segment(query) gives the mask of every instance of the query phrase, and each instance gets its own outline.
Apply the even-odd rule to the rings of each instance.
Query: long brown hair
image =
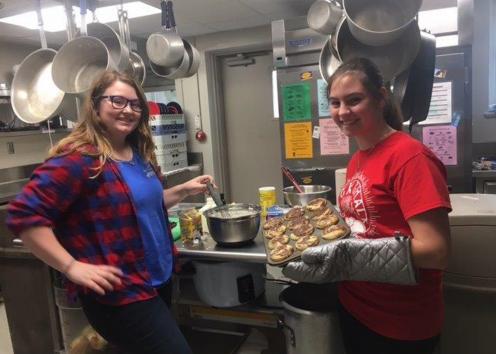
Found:
[[[383,116],[387,124],[393,129],[401,131],[402,129],[403,117],[398,105],[395,101],[389,88],[384,83],[383,77],[377,66],[370,60],[366,58],[353,58],[340,65],[328,80],[328,97],[330,97],[331,86],[335,80],[345,75],[352,74],[356,74],[363,86],[372,97],[378,101],[384,98],[385,102],[383,112]],[[384,87],[386,94],[385,97],[381,92]]]
[[[153,143],[151,130],[149,126],[149,111],[147,101],[144,93],[142,89],[131,77],[126,74],[115,71],[105,71],[92,85],[90,90],[84,101],[82,110],[80,120],[69,135],[52,148],[49,153],[50,157],[62,155],[77,151],[87,155],[95,156],[99,158],[100,164],[96,171],[96,176],[100,173],[107,160],[110,159],[113,153],[113,148],[108,138],[107,130],[101,119],[97,113],[100,102],[98,99],[114,82],[119,81],[133,87],[138,97],[142,110],[140,120],[135,130],[125,138],[131,146],[138,151],[140,155],[145,161],[150,162],[155,166],[157,166],[154,143]]]

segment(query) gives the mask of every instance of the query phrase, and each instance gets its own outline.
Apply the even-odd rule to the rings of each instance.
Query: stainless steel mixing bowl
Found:
[[[324,185],[300,185],[304,192],[305,193],[298,193],[294,186],[287,187],[283,189],[283,193],[285,201],[291,206],[301,205],[304,206],[312,200],[319,198],[329,199],[332,188],[328,186]]]
[[[261,209],[258,205],[242,203],[234,203],[210,209],[204,212],[204,216],[206,217],[209,231],[211,236],[218,244],[225,245],[241,245],[249,242],[257,236],[260,225],[260,217]]]

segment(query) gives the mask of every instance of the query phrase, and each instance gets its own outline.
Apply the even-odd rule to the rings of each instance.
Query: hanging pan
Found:
[[[63,92],[56,86],[52,77],[52,62],[57,52],[55,50],[47,48],[47,44],[44,31],[39,0],[37,2],[37,12],[40,30],[40,36],[42,48],[35,51],[28,55],[21,63],[15,73],[12,84],[12,94],[11,99],[12,107],[17,117],[25,123],[36,124],[51,118],[57,115],[61,115],[70,120],[77,120],[77,113],[74,97]]]
[[[358,57],[368,58],[378,66],[386,82],[390,82],[394,77],[408,68],[414,60],[419,50],[420,44],[420,32],[418,26],[417,21],[412,21],[404,32],[393,42],[389,44],[381,46],[374,46],[366,45],[356,39],[351,32],[345,17],[344,16],[336,28],[336,49],[340,58],[343,62]]]
[[[343,6],[348,25],[352,34],[357,40],[366,45],[379,46],[390,44],[401,36],[403,32],[407,30],[409,25],[415,18],[422,4],[422,0],[410,0],[406,1],[396,0],[343,0]]]
[[[142,58],[135,52],[130,49],[130,42],[131,44],[130,36],[128,14],[126,10],[125,12],[122,8],[118,10],[119,28],[120,35],[129,50],[129,58],[128,65],[124,71],[133,77],[138,84],[143,85],[145,81],[146,77],[146,70],[144,62]]]
[[[307,22],[309,27],[318,32],[322,34],[329,35],[334,34],[337,24],[343,15],[343,11],[342,7],[338,1],[334,0],[326,1],[328,0],[316,0],[311,6],[307,14]]]
[[[183,78],[194,74],[198,68],[199,62],[199,55],[197,51],[195,54],[196,49],[187,41],[183,40],[184,47],[185,49],[184,53],[183,58],[179,66],[173,68],[155,65],[153,62],[150,62],[150,66],[152,71],[158,76],[163,77],[169,79],[174,79]],[[197,67],[192,69],[193,64]],[[194,72],[191,74],[189,73]]]
[[[339,59],[335,55],[332,49],[332,39],[330,38],[326,42],[324,46],[321,51],[319,59],[319,67],[320,73],[323,79],[327,82],[331,76],[341,63]]]
[[[146,43],[146,51],[151,63],[152,63],[156,66],[171,67],[176,67],[180,64],[185,53],[184,43],[180,36],[176,33],[173,11],[173,5],[171,1],[162,0],[161,3],[162,12],[161,17],[163,32],[154,33],[149,36]]]
[[[116,69],[115,64],[112,60],[110,53],[105,44],[98,38],[87,36],[86,19],[86,0],[81,0],[80,4],[81,12],[81,37],[76,38],[66,43],[60,48],[53,61],[52,70],[52,74],[54,81],[58,88],[67,93],[82,94],[90,89],[91,85],[95,79],[99,77],[105,70]]]

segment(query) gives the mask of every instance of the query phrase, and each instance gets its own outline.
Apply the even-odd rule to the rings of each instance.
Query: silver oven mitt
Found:
[[[415,271],[412,263],[409,238],[402,236],[374,239],[366,239],[350,238],[339,240],[320,246],[309,248],[304,251],[299,262],[290,262],[283,270],[283,274],[289,278],[302,282],[317,283],[325,283],[346,280],[368,281],[408,285],[416,285]]]

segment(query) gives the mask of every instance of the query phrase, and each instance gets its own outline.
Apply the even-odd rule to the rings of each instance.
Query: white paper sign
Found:
[[[428,115],[425,121],[418,123],[423,125],[428,124],[451,123],[452,117],[452,82],[438,82],[433,84],[432,94],[430,106]]]

